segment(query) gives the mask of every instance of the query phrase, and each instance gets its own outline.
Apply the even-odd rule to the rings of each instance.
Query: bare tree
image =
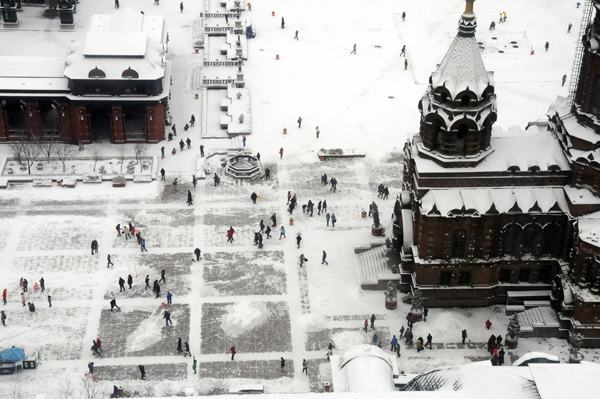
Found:
[[[45,140],[40,137],[40,138],[36,139],[35,142],[38,146],[39,147],[42,154],[47,158],[48,162],[51,160],[49,159],[56,150],[57,145],[62,142],[57,141],[57,139],[53,137],[50,138]]]
[[[136,163],[140,164],[140,171],[143,172],[142,164],[141,163],[141,159],[146,153],[148,149],[148,145],[145,143],[137,143],[134,148]]]
[[[151,383],[146,383],[142,386],[142,390],[143,392],[145,397],[153,397],[155,392],[154,385]]]
[[[28,174],[31,174],[31,168],[39,156],[41,151],[39,147],[34,143],[24,143],[22,152],[23,156],[23,159],[27,166],[28,170]]]
[[[74,148],[71,144],[61,142],[57,144],[55,151],[57,157],[62,164],[63,166],[63,172],[65,172],[66,167],[65,163],[67,159],[71,157],[73,152]]]
[[[20,384],[11,384],[9,396],[10,399],[22,399],[24,395],[24,393],[22,389]]]
[[[118,159],[119,159],[121,163],[121,167],[120,170],[122,174],[123,165],[127,154],[127,148],[124,144],[118,147]]]
[[[95,172],[96,166],[98,161],[102,158],[103,154],[101,147],[98,147],[92,145],[88,147],[88,150],[94,162],[94,167],[93,171]]]
[[[76,389],[75,385],[70,377],[65,377],[60,381],[59,390],[59,395],[60,399],[74,399],[77,397],[76,394]]]
[[[168,397],[173,396],[174,392],[174,391],[173,387],[169,381],[164,381],[160,384],[160,388],[161,396],[166,397]]]
[[[99,397],[104,395],[104,392],[106,385],[104,382],[100,382],[96,381],[90,376],[82,376],[81,379],[81,390],[85,399],[95,399]]]
[[[25,142],[21,139],[20,141],[12,142],[10,144],[10,149],[12,154],[21,165],[23,161],[23,148],[25,144]]]

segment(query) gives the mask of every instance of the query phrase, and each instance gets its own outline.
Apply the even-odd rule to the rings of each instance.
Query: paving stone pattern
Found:
[[[225,334],[221,327],[222,317],[227,311],[225,307],[233,303],[222,303],[216,304],[204,303],[202,307],[201,349],[203,354],[229,353],[230,345],[235,345],[239,353],[287,352],[292,350],[289,310],[287,304],[283,302],[265,302],[270,314],[259,327],[245,332],[236,337],[231,337]]]
[[[73,273],[92,273],[97,270],[98,256],[91,256],[91,251],[85,255],[62,255],[44,256],[22,257],[15,257],[14,264],[17,269],[36,274],[40,273],[57,271]]]
[[[324,383],[327,382],[331,383],[331,381],[325,381],[320,371],[321,365],[326,364],[329,366],[330,362],[325,358],[321,359],[311,359],[307,360],[308,366],[307,370],[309,379],[309,387],[311,392],[324,392]]]
[[[48,214],[46,217],[47,221],[43,224],[37,224],[33,220],[29,222],[24,218],[25,225],[35,225],[36,229],[23,229],[19,238],[17,248],[18,251],[36,251],[41,250],[45,251],[52,250],[81,250],[91,254],[91,242],[94,238],[101,236],[101,226],[100,219],[91,217],[77,219],[77,224],[74,224],[73,219],[66,217],[54,217]]]
[[[191,247],[193,244],[193,230],[194,218],[193,209],[169,209],[165,210],[157,209],[133,210],[122,210],[117,220],[120,220],[122,226],[130,222],[135,226],[136,232],[141,230],[141,236],[146,239],[146,246],[149,251],[152,248],[172,248]],[[118,237],[115,229],[115,233],[112,245],[115,248],[139,247],[135,235],[132,240],[126,239],[124,235]]]
[[[145,380],[151,381],[174,380],[182,380],[187,379],[187,369],[188,365],[184,363],[154,364],[144,365],[143,360],[139,363],[143,365],[146,371]],[[98,380],[105,380],[109,381],[122,380],[141,380],[141,374],[137,363],[136,365],[126,365],[98,366],[94,367],[94,372],[93,377]]]
[[[298,273],[300,289],[300,297],[302,310],[303,314],[310,313],[310,302],[308,284],[308,280],[307,275],[306,268],[302,267],[298,267]]]
[[[171,314],[173,326],[166,327],[163,319],[164,307],[158,306],[153,308],[149,307],[142,310],[133,310],[129,311],[121,304],[123,311],[119,312],[108,309],[103,309],[101,314],[99,332],[99,336],[102,340],[103,356],[108,357],[164,356],[176,354],[177,339],[181,337],[183,342],[189,342],[189,327],[190,311],[188,305],[174,304],[167,308]],[[127,339],[146,319],[151,319],[161,326],[161,336],[159,341],[142,350],[132,351],[127,349]]]
[[[378,342],[382,342],[382,347],[385,347],[391,339],[391,335],[389,329],[386,327],[379,327],[374,331],[369,328],[369,332],[365,333],[357,328],[337,328],[325,329],[318,331],[308,332],[306,335],[306,351],[320,351],[326,354],[328,345],[330,342],[335,344],[334,335],[344,332],[356,332],[365,336],[365,343],[372,343],[373,334],[376,333],[378,337]],[[338,348],[338,351],[347,349],[349,348]]]
[[[286,293],[286,276],[283,267],[283,251],[268,251],[267,252],[245,253],[237,253],[221,252],[205,255],[203,261],[203,278],[206,285],[215,288],[220,296],[261,295],[280,295]]]
[[[198,373],[200,378],[210,378],[223,379],[234,378],[255,379],[270,380],[285,377],[294,378],[294,364],[290,359],[286,359],[286,365],[285,369],[286,373],[281,373],[280,360],[260,360],[240,361],[236,360],[232,361],[203,363],[199,363]]]

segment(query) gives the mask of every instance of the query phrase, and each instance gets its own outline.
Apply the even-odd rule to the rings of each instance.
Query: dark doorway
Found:
[[[529,282],[530,274],[530,269],[520,269],[519,274],[519,281],[522,282]]]
[[[91,133],[91,140],[94,142],[112,142],[111,110],[109,106],[93,106],[88,109],[90,121]]]
[[[452,273],[450,272],[442,272],[440,278],[440,286],[449,286],[451,281],[451,277]]]
[[[460,272],[459,277],[459,285],[469,285],[470,283],[471,273],[469,272]]]
[[[146,108],[142,106],[129,106],[123,108],[123,114],[125,122],[125,137],[126,141],[147,141],[146,132]]]
[[[461,156],[465,154],[465,142],[468,129],[467,125],[461,125],[458,129],[456,138],[455,155],[457,156]]]
[[[27,127],[25,105],[23,101],[15,100],[4,100],[2,103],[2,107],[7,127],[7,132],[9,137],[27,137]]]
[[[501,269],[500,272],[499,277],[499,281],[502,283],[510,283],[511,275],[512,272],[511,269]]]

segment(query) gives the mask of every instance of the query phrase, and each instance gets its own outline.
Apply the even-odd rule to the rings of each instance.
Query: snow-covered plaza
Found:
[[[170,111],[179,128],[177,140],[191,138],[192,146],[171,156],[171,142],[152,144],[148,152],[166,172],[166,179],[114,188],[110,182],[63,187],[33,187],[30,182],[12,183],[0,193],[0,291],[7,288],[6,325],[0,331],[0,349],[17,346],[40,358],[38,369],[0,377],[0,396],[12,398],[19,389],[25,398],[44,393],[50,398],[64,398],[68,384],[80,389],[90,361],[95,363],[93,376],[108,397],[114,384],[140,396],[175,396],[190,388],[201,395],[226,393],[234,382],[264,383],[266,393],[322,392],[332,373],[326,355],[328,343],[334,343],[336,355],[358,343],[371,343],[375,332],[385,348],[405,323],[410,306],[400,302],[397,310],[385,310],[383,291],[361,291],[357,257],[353,248],[370,245],[372,219],[360,217],[373,200],[378,204],[388,237],[395,198],[401,191],[404,142],[419,129],[418,101],[454,36],[464,0],[303,1],[257,0],[242,16],[251,19],[258,36],[247,41],[248,60],[244,62],[246,88],[251,92],[252,131],[244,147],[261,155],[262,168],[271,170],[271,179],[236,180],[215,169],[222,182],[216,187],[210,175],[193,186],[201,144],[207,153],[240,145],[239,139],[201,139],[200,122],[185,132],[183,126],[191,116],[203,114],[192,77],[204,54],[194,52],[192,28],[206,4],[187,1],[181,13],[178,0],[122,0],[117,11],[112,0],[81,0],[75,14],[77,29],[68,33],[50,29],[37,8],[26,8],[20,17],[30,29],[0,29],[0,56],[64,56],[72,41],[84,39],[91,15],[122,12],[125,7],[165,16],[172,73]],[[504,129],[546,118],[545,113],[558,94],[566,97],[568,85],[561,86],[561,76],[570,74],[581,14],[573,0],[507,0],[500,2],[477,0],[478,34],[487,70],[494,71],[499,116],[494,129]],[[485,347],[490,334],[505,335],[508,322],[504,306],[485,308],[431,308],[426,322],[415,323],[414,338],[433,335],[433,348],[419,352],[402,344],[397,368],[407,374],[424,372],[436,367],[490,359]],[[565,340],[522,338],[516,350],[507,350],[506,364],[533,350],[569,357]],[[296,208],[290,218],[286,204],[288,191],[298,196],[299,205],[327,200],[327,211],[311,216]],[[318,161],[321,148],[365,151],[365,158]],[[115,225],[132,223],[145,239],[148,252],[142,252],[136,240],[117,235]],[[260,250],[252,241],[262,219],[267,227],[274,213],[278,222]],[[21,301],[20,277],[30,281],[26,299],[37,307],[33,314]],[[177,353],[177,338],[187,343],[199,366],[192,371],[192,358]],[[160,279],[162,269],[166,271],[159,298],[144,284]],[[337,192],[320,183],[323,173],[338,180]],[[117,144],[97,143],[107,156],[118,156]],[[508,21],[489,32],[488,25],[505,11]],[[118,279],[133,276],[133,286],[120,293]],[[90,347],[95,339],[102,339],[102,356],[93,356]],[[600,350],[582,350],[587,361],[600,361]],[[363,322],[374,313],[376,330],[362,331]],[[377,198],[378,185],[389,187],[389,200]],[[8,145],[1,145],[0,158],[12,157]],[[336,214],[335,228],[325,220],[325,213]],[[231,225],[235,229],[234,242],[229,244],[226,234]],[[91,240],[99,241],[99,253],[91,255]],[[46,292],[32,288],[43,276]],[[164,310],[171,312],[172,326],[165,326]],[[146,381],[141,381],[138,365],[145,365]],[[211,10],[218,9],[220,1],[206,0]],[[469,341],[461,344],[461,330],[468,330]],[[308,361],[308,375],[301,373],[303,358]],[[202,260],[195,261],[194,248],[201,248]],[[111,311],[110,300],[115,299],[121,311]],[[193,194],[194,206],[186,204],[188,190]],[[280,357],[286,359],[285,373],[280,371]],[[260,196],[255,205],[250,198],[253,191]],[[173,293],[172,304],[167,304],[166,291]],[[483,324],[487,318],[494,324],[488,331]],[[309,260],[298,267],[301,253]],[[327,265],[321,262],[323,250],[327,252]],[[165,159],[161,159],[161,146],[167,147]],[[280,227],[284,225],[286,237],[280,239]],[[230,347],[238,349],[232,362]],[[519,47],[504,48],[514,40]],[[406,57],[398,55],[406,44]],[[296,235],[303,236],[298,249]],[[109,254],[114,265],[106,266]]]

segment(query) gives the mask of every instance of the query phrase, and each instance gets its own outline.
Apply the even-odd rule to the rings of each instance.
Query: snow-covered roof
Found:
[[[403,248],[407,249],[412,247],[414,243],[413,226],[412,215],[412,211],[409,209],[401,209],[402,218],[403,238]]]
[[[395,390],[393,377],[395,369],[395,359],[386,353],[375,345],[361,344],[352,347],[345,351],[342,356],[335,356],[331,358],[331,365],[334,383],[336,392],[391,392]]]
[[[454,39],[442,61],[437,69],[432,75],[432,86],[435,88],[443,85],[450,93],[451,97],[455,99],[457,95],[468,88],[480,98],[485,89],[490,85],[493,85],[493,74],[486,71],[481,54],[480,48],[474,35],[463,35],[459,33]]]
[[[595,397],[593,392],[597,392],[597,379],[600,374],[600,365],[590,362],[583,362],[579,364],[530,364],[529,368],[536,385],[539,395],[541,399],[587,398]]]
[[[147,43],[147,37],[146,33],[139,31],[110,31],[106,32],[96,31],[90,31],[87,35],[83,49],[83,56],[90,56],[137,57],[145,56]]]
[[[580,240],[586,242],[595,246],[600,246],[600,212],[595,212],[588,215],[579,217],[577,227],[578,225],[578,233]]]
[[[566,131],[569,135],[591,143],[596,143],[600,142],[600,135],[595,132],[592,128],[585,126],[579,123],[575,115],[570,116],[565,118],[560,118],[563,124]]]
[[[568,187],[564,187],[564,191],[568,199],[572,204],[577,205],[595,205],[600,204],[600,199],[593,194],[593,193],[586,189],[567,186]]]
[[[569,163],[564,154],[557,139],[553,137],[551,132],[536,126],[532,126],[524,132],[520,127],[513,126],[507,132],[498,127],[494,127],[491,140],[492,153],[487,156],[482,162],[475,166],[465,168],[469,173],[478,172],[503,172],[517,167],[519,171],[526,171],[533,167],[541,171],[566,171],[570,170]],[[447,168],[429,159],[417,156],[415,160],[419,173],[458,173],[462,168]],[[416,135],[412,145],[417,146],[421,139]],[[418,153],[417,148],[414,148],[413,155]]]
[[[520,213],[535,212],[545,213],[556,212],[566,212],[568,208],[562,188],[500,188],[494,189],[480,188],[478,189],[441,189],[429,190],[422,198],[420,202],[420,210],[423,215],[433,215],[438,213],[442,216],[451,216],[458,213],[462,213],[463,208],[465,212],[476,212],[480,215],[496,211],[501,214],[512,212]]]
[[[65,61],[65,57],[0,57],[0,91],[12,91],[16,90],[23,91],[63,91],[68,90],[68,80],[64,77]]]
[[[104,14],[97,14],[92,16],[90,20],[90,26],[89,31],[95,31],[106,32],[110,31],[125,32],[143,32],[147,34],[148,38],[161,42],[163,37],[164,17],[159,15],[144,15],[130,8],[126,8],[116,12],[114,15]]]

